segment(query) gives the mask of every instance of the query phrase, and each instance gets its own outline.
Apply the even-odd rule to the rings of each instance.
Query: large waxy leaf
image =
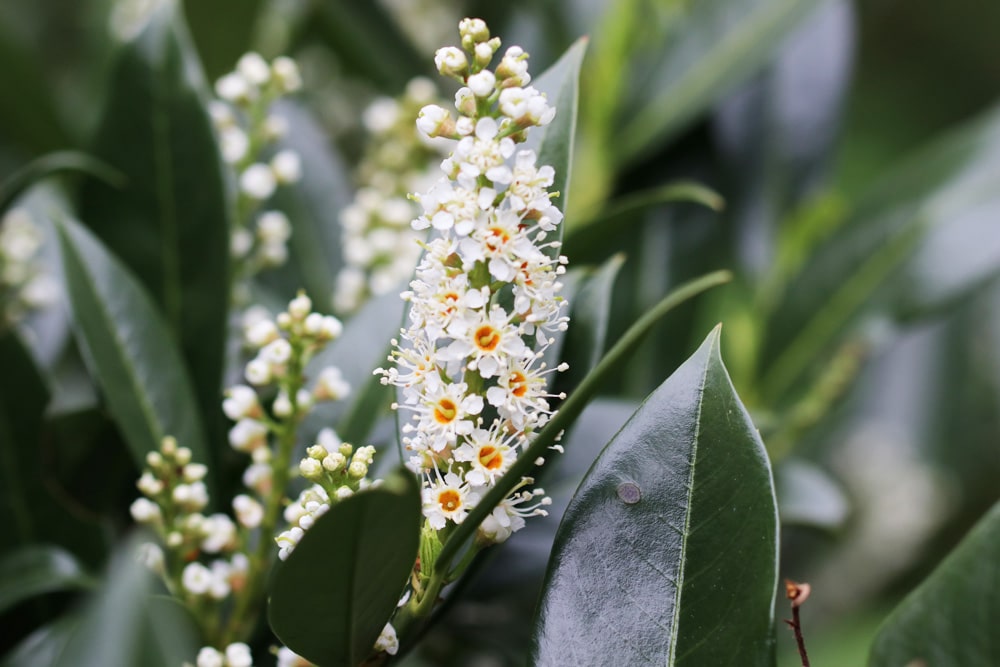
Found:
[[[85,228],[71,219],[59,221],[58,230],[66,284],[78,340],[107,399],[107,407],[125,436],[137,464],[141,466],[146,453],[158,448],[163,437],[172,434],[182,446],[190,447],[196,461],[209,462],[201,422],[184,364],[162,317],[131,273]]]
[[[694,355],[652,393],[596,461],[568,507],[556,539],[537,622],[533,665],[598,665],[621,664],[773,666],[773,607],[777,581],[777,515],[771,473],[762,441],[734,391],[719,354],[720,329],[716,328]]]
[[[84,571],[79,563],[71,554],[60,548],[36,545],[13,552],[0,560],[0,614],[23,601],[35,596],[54,591],[79,589],[91,586],[94,581]]]
[[[420,494],[416,478],[409,471],[401,470],[385,480],[381,486],[357,494],[336,504],[310,528],[286,561],[278,565],[270,582],[268,616],[271,627],[280,640],[300,655],[322,667],[355,667],[371,653],[374,643],[396,607],[417,556],[421,518]]]
[[[664,47],[653,53],[648,71],[633,78],[632,94],[620,108],[628,112],[614,146],[619,162],[627,162],[652,149],[681,128],[734,84],[750,73],[768,57],[780,37],[811,9],[819,4],[819,0],[703,0],[685,4],[676,17],[672,17]]]
[[[888,667],[950,665],[965,667],[1000,664],[1000,635],[996,631],[1000,624],[1000,599],[996,594],[998,583],[997,564],[1000,560],[1000,503],[997,503],[929,577],[901,603],[883,624],[874,642],[869,663],[870,667]]]
[[[581,38],[568,49],[556,63],[532,81],[532,85],[547,96],[549,104],[556,108],[556,116],[549,125],[529,131],[528,139],[521,148],[537,151],[537,165],[551,165],[555,171],[554,180],[548,191],[561,193],[554,201],[564,214],[568,209],[568,199],[577,115],[580,70],[588,42],[587,38]],[[561,239],[565,223],[557,229]]]
[[[72,634],[54,662],[52,667],[77,667],[81,665],[100,665],[104,667],[133,667],[138,664],[147,667],[172,667],[195,658],[198,648],[197,632],[189,612],[174,599],[155,595],[152,575],[137,557],[133,545],[122,550],[113,560],[105,583],[91,599]]]
[[[290,262],[276,271],[280,274],[297,273],[289,278],[296,281],[291,287],[292,292],[303,287],[321,310],[328,311],[332,304],[333,288],[343,263],[340,241],[340,211],[353,200],[353,190],[348,171],[330,141],[328,136],[308,110],[300,105],[285,101],[276,105],[274,112],[288,121],[289,130],[281,145],[297,152],[302,159],[302,177],[298,182],[279,188],[273,199],[274,203],[289,216],[292,226],[292,235],[289,241]]]
[[[47,479],[42,466],[43,418],[50,396],[45,381],[36,367],[29,351],[12,331],[0,332],[0,363],[6,388],[0,392],[0,523],[5,527],[0,533],[0,552],[11,553],[20,547],[42,542],[57,544],[93,560],[99,558],[103,548],[101,535],[93,526],[81,520],[53,497],[47,487]]]
[[[252,40],[257,24],[258,13],[262,4],[262,0],[183,0],[184,11],[191,29],[192,36],[208,76],[214,79],[233,69],[239,57],[251,49]]]
[[[81,195],[80,217],[114,254],[120,258],[149,291],[165,318],[168,331],[177,339],[190,370],[202,417],[215,436],[222,437],[222,417],[219,409],[229,295],[229,236],[230,206],[212,125],[204,104],[206,86],[175,2],[165,2],[151,15],[141,33],[121,47],[111,74],[105,109],[100,120],[93,149],[95,156],[125,175],[128,184],[120,191],[94,179],[86,182]]]
[[[1000,177],[1000,107],[995,109],[919,153],[877,183],[845,225],[804,264],[777,314],[762,366],[769,368],[760,388],[772,404],[788,392],[811,365],[838,345],[865,320],[900,320],[927,314],[968,296],[1000,275],[1000,234],[993,223],[1000,209],[1000,199],[995,184]]]

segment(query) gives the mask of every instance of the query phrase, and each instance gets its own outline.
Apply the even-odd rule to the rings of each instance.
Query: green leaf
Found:
[[[777,512],[768,460],[760,437],[735,392],[720,358],[718,326],[691,358],[650,395],[598,458],[572,500],[558,532],[539,612],[532,664],[607,665],[611,664],[710,665],[774,665],[773,608],[777,583]]]
[[[1000,106],[922,150],[891,172],[863,199],[855,214],[806,261],[775,316],[762,365],[769,370],[760,383],[763,395],[772,404],[794,391],[797,381],[849,335],[856,334],[865,322],[902,321],[935,313],[966,298],[1000,276],[1000,234],[993,223],[1000,212],[1000,197],[994,184],[1000,179]]]
[[[556,392],[569,392],[579,384],[601,359],[606,345],[613,289],[618,272],[625,260],[624,255],[616,254],[607,260],[593,275],[588,277],[570,299],[570,326],[567,331],[565,345],[560,358],[569,364],[569,369],[556,378]]]
[[[210,463],[199,416],[185,366],[161,316],[142,287],[131,274],[86,228],[69,219],[57,221],[67,292],[70,301],[77,338],[107,399],[107,406],[125,436],[137,465],[141,467],[147,452],[157,449],[163,437],[169,435],[176,437],[180,445],[191,448],[195,461]]]
[[[83,569],[75,557],[61,548],[51,546],[33,545],[8,554],[0,562],[0,613],[5,612],[20,603],[35,596],[55,591],[85,589],[93,585],[93,580]]]
[[[123,175],[102,162],[84,153],[73,151],[57,151],[38,158],[23,167],[0,183],[0,213],[6,212],[16,199],[32,186],[50,176],[64,172],[75,172],[89,174],[114,187],[123,187],[125,179]]]
[[[568,211],[568,198],[577,118],[580,69],[589,39],[585,37],[579,39],[548,69],[532,81],[532,85],[547,96],[549,104],[556,108],[556,116],[549,125],[530,131],[522,149],[536,150],[538,165],[548,165],[554,167],[555,175],[550,191],[560,193],[556,203],[563,214]],[[566,223],[557,227],[560,240]]]
[[[914,665],[941,665],[972,666],[1000,664],[1000,635],[995,631],[1000,624],[1000,598],[996,596],[997,564],[1000,560],[1000,504],[998,502],[918,588],[911,592],[882,625],[872,647],[869,663],[870,667],[900,667]]]
[[[46,383],[36,367],[30,353],[13,331],[0,332],[0,367],[3,371],[4,390],[0,392],[0,523],[5,527],[0,533],[0,552],[10,553],[21,547],[41,542],[56,544],[72,551],[90,561],[100,558],[104,548],[102,536],[95,526],[82,520],[52,495],[48,486],[50,474],[42,466],[43,455],[54,456],[46,448],[43,419],[50,397]]]
[[[292,225],[292,235],[289,241],[290,261],[276,272],[297,272],[292,290],[303,287],[322,311],[329,311],[332,306],[334,285],[343,262],[340,240],[340,211],[353,200],[353,190],[349,172],[332,145],[327,134],[305,107],[287,101],[275,105],[274,112],[288,122],[289,131],[282,140],[282,147],[298,152],[302,162],[302,177],[298,182],[279,188],[272,200],[276,206],[287,213]]]
[[[395,609],[417,557],[421,516],[420,493],[416,477],[402,468],[377,488],[360,492],[334,505],[307,532],[286,561],[277,566],[270,582],[268,616],[271,627],[280,640],[298,654],[322,667],[359,665],[372,651],[373,645]]]
[[[213,80],[234,69],[238,58],[251,49],[253,39],[262,0],[183,0],[183,9],[189,23],[193,40],[204,64],[205,73]]]
[[[3,667],[51,667],[62,652],[75,630],[78,620],[75,614],[71,613],[60,617],[52,623],[38,628],[15,646],[3,659],[0,663]]]
[[[374,83],[382,90],[389,93],[401,92],[409,80],[416,76],[425,75],[431,71],[433,58],[416,50],[385,8],[378,3],[343,0],[318,0],[313,3],[314,14],[306,23],[307,29],[335,54],[346,70]]]
[[[633,78],[631,95],[618,107],[628,114],[622,114],[621,129],[615,136],[614,147],[618,163],[631,162],[668,139],[736,83],[759,67],[771,53],[780,38],[810,10],[819,5],[819,0],[702,0],[685,4],[669,28],[669,35],[657,37],[665,45],[650,56],[651,66],[644,73],[640,67]]]
[[[175,2],[165,2],[152,14],[142,32],[121,47],[111,73],[105,108],[98,125],[93,154],[128,177],[127,187],[119,191],[97,180],[87,180],[81,194],[80,217],[113,253],[118,256],[148,290],[165,317],[166,330],[176,338],[189,368],[202,418],[215,438],[223,440],[222,416],[219,410],[229,296],[229,229],[231,210],[214,133],[205,105],[205,84]]]
[[[139,560],[133,547],[129,545],[112,560],[105,584],[91,599],[72,634],[52,667],[76,667],[80,665],[100,665],[104,667],[172,667],[195,658],[199,645],[196,628],[186,609],[173,599],[155,595],[152,575]]]

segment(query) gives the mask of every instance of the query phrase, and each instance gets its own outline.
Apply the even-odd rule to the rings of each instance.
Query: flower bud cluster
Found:
[[[460,23],[461,47],[441,48],[434,59],[440,72],[463,83],[454,100],[458,116],[433,104],[421,110],[416,125],[424,135],[456,140],[452,154],[441,165],[445,176],[427,192],[415,197],[424,211],[411,226],[436,231],[403,298],[409,302],[408,321],[389,358],[393,366],[379,370],[383,383],[398,386],[401,401],[394,406],[411,414],[403,428],[403,444],[412,454],[408,465],[423,477],[423,513],[430,527],[439,530],[460,522],[507,470],[553,413],[547,388],[548,374],[567,367],[547,368],[542,358],[555,332],[566,329],[565,301],[559,294],[566,259],[558,254],[559,243],[545,239],[562,221],[562,213],[551,203],[554,169],[537,165],[535,152],[516,149],[531,128],[549,123],[555,114],[543,94],[528,85],[527,56],[519,47],[508,48],[494,71],[488,68],[501,45],[480,19],[465,19]],[[542,493],[519,490],[532,481],[526,477],[480,528],[479,540],[499,543],[523,525],[525,516],[545,513]]]
[[[246,321],[244,336],[248,346],[257,354],[245,365],[244,376],[248,384],[239,384],[228,388],[222,407],[227,417],[235,422],[229,432],[229,443],[237,451],[251,455],[253,462],[244,474],[244,484],[263,498],[270,493],[272,452],[268,442],[271,435],[278,436],[297,425],[317,402],[340,400],[349,394],[349,386],[338,368],[331,366],[320,370],[311,389],[306,387],[305,366],[314,354],[340,335],[342,326],[338,318],[312,311],[312,301],[302,292],[289,302],[287,309],[275,318],[254,311],[255,317]],[[262,398],[262,393],[272,397],[268,406]]]
[[[354,311],[366,300],[394,289],[411,275],[421,252],[417,241],[427,235],[411,229],[410,222],[418,212],[415,203],[408,199],[408,193],[426,189],[433,181],[430,164],[442,154],[440,142],[432,142],[416,132],[412,120],[419,109],[438,98],[433,84],[425,78],[416,78],[409,83],[404,94],[399,99],[379,98],[368,107],[362,119],[371,137],[358,170],[358,188],[354,201],[341,212],[342,245],[345,265],[338,275],[333,305],[337,312],[346,313]]]
[[[310,527],[334,504],[378,483],[369,481],[367,475],[374,460],[375,448],[370,446],[354,448],[352,444],[341,442],[332,429],[323,429],[319,434],[317,443],[307,449],[307,456],[299,462],[299,473],[313,485],[304,490],[297,499],[286,507],[284,517],[290,527],[275,538],[279,548],[279,558],[285,560]]]
[[[271,197],[279,186],[296,182],[301,178],[301,158],[295,151],[287,149],[273,153],[273,144],[287,133],[287,121],[281,116],[271,113],[270,108],[276,100],[300,89],[301,81],[296,62],[286,57],[280,57],[268,64],[259,54],[250,52],[241,57],[235,70],[219,79],[214,88],[219,99],[212,102],[209,108],[224,161],[234,169],[239,190],[236,221],[231,238],[231,254],[242,265],[241,277],[248,277],[260,269],[283,265],[288,257],[287,242],[291,233],[290,222],[283,212],[273,210],[257,212],[259,205]]]
[[[37,257],[43,242],[43,234],[26,209],[16,208],[7,212],[0,221],[0,327],[18,322],[28,311],[55,303],[59,296],[59,287],[53,276],[46,272]]]
[[[191,449],[178,445],[173,437],[164,438],[158,451],[150,452],[146,458],[146,464],[137,486],[143,495],[132,503],[130,510],[134,521],[150,527],[156,532],[162,545],[146,544],[142,553],[142,560],[169,580],[180,598],[190,601],[198,600],[220,602],[245,584],[249,563],[245,550],[248,530],[259,525],[262,508],[258,502],[246,495],[237,496],[233,504],[237,521],[222,513],[202,514],[210,499],[204,480],[208,470],[204,464],[193,462]],[[217,556],[209,561],[208,556]]]
[[[253,667],[253,661],[251,651],[248,645],[242,642],[236,642],[228,645],[221,651],[209,646],[203,647],[198,653],[195,667]]]

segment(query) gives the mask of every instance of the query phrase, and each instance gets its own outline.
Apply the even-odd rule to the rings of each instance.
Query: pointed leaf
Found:
[[[902,602],[883,624],[874,642],[869,662],[870,667],[894,667],[914,665],[1000,665],[1000,635],[995,631],[1000,625],[1000,598],[996,596],[997,564],[1000,560],[1000,503],[997,503],[923,583]]]
[[[124,176],[104,163],[84,153],[73,151],[57,151],[37,158],[6,178],[0,185],[0,213],[4,213],[16,199],[32,186],[50,176],[63,172],[71,172],[86,173],[98,178],[115,187],[124,186]]]
[[[733,388],[720,357],[718,327],[693,356],[652,393],[596,461],[568,507],[556,539],[538,619],[533,664],[606,665],[610,664],[711,665],[774,665],[773,609],[777,580],[777,514],[769,465],[762,442]],[[581,643],[580,637],[600,638]]]
[[[0,613],[5,612],[21,602],[36,596],[55,591],[88,588],[93,582],[73,555],[62,549],[51,546],[35,545],[18,550],[5,556],[0,562]]]
[[[527,140],[520,149],[536,150],[537,164],[553,166],[555,172],[554,180],[548,191],[559,193],[559,197],[553,201],[564,214],[568,209],[568,199],[577,116],[580,68],[589,41],[584,37],[575,42],[556,63],[531,82],[537,90],[546,94],[549,104],[557,109],[555,117],[549,125],[529,131]],[[561,239],[566,223],[557,227]]]
[[[108,95],[93,146],[94,155],[125,175],[128,186],[120,190],[92,179],[85,182],[81,195],[80,217],[146,287],[166,318],[167,331],[177,340],[191,374],[202,418],[217,438],[222,439],[222,418],[218,405],[221,388],[229,293],[229,202],[213,128],[205,106],[205,84],[175,1],[161,3],[137,37],[121,46],[110,77]]]
[[[66,281],[65,289],[69,297],[78,340],[107,399],[108,408],[125,436],[137,464],[141,467],[147,452],[157,449],[164,435],[173,435],[181,445],[191,448],[195,461],[209,462],[199,415],[184,364],[161,316],[134,277],[88,230],[69,218],[58,222],[58,232]]]
[[[301,656],[322,667],[355,667],[366,658],[397,605],[417,556],[421,515],[420,494],[417,481],[410,471],[403,469],[388,478],[379,487],[361,492],[332,506],[307,532],[286,561],[278,565],[270,581],[268,615],[271,627],[280,640]]]

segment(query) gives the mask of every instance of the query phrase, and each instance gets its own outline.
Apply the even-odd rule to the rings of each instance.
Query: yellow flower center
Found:
[[[482,325],[475,331],[474,340],[475,345],[481,350],[487,352],[491,352],[496,349],[500,342],[501,338],[500,333],[490,325]]]
[[[451,489],[447,489],[439,493],[438,502],[444,512],[453,512],[457,510],[461,507],[462,503],[460,494],[455,490]]]
[[[485,468],[489,470],[496,470],[500,468],[503,462],[503,455],[497,448],[491,445],[487,445],[480,448],[478,456],[479,463]]]
[[[457,406],[450,398],[443,398],[438,401],[433,410],[433,414],[436,421],[441,424],[447,424],[453,421],[457,414]]]

